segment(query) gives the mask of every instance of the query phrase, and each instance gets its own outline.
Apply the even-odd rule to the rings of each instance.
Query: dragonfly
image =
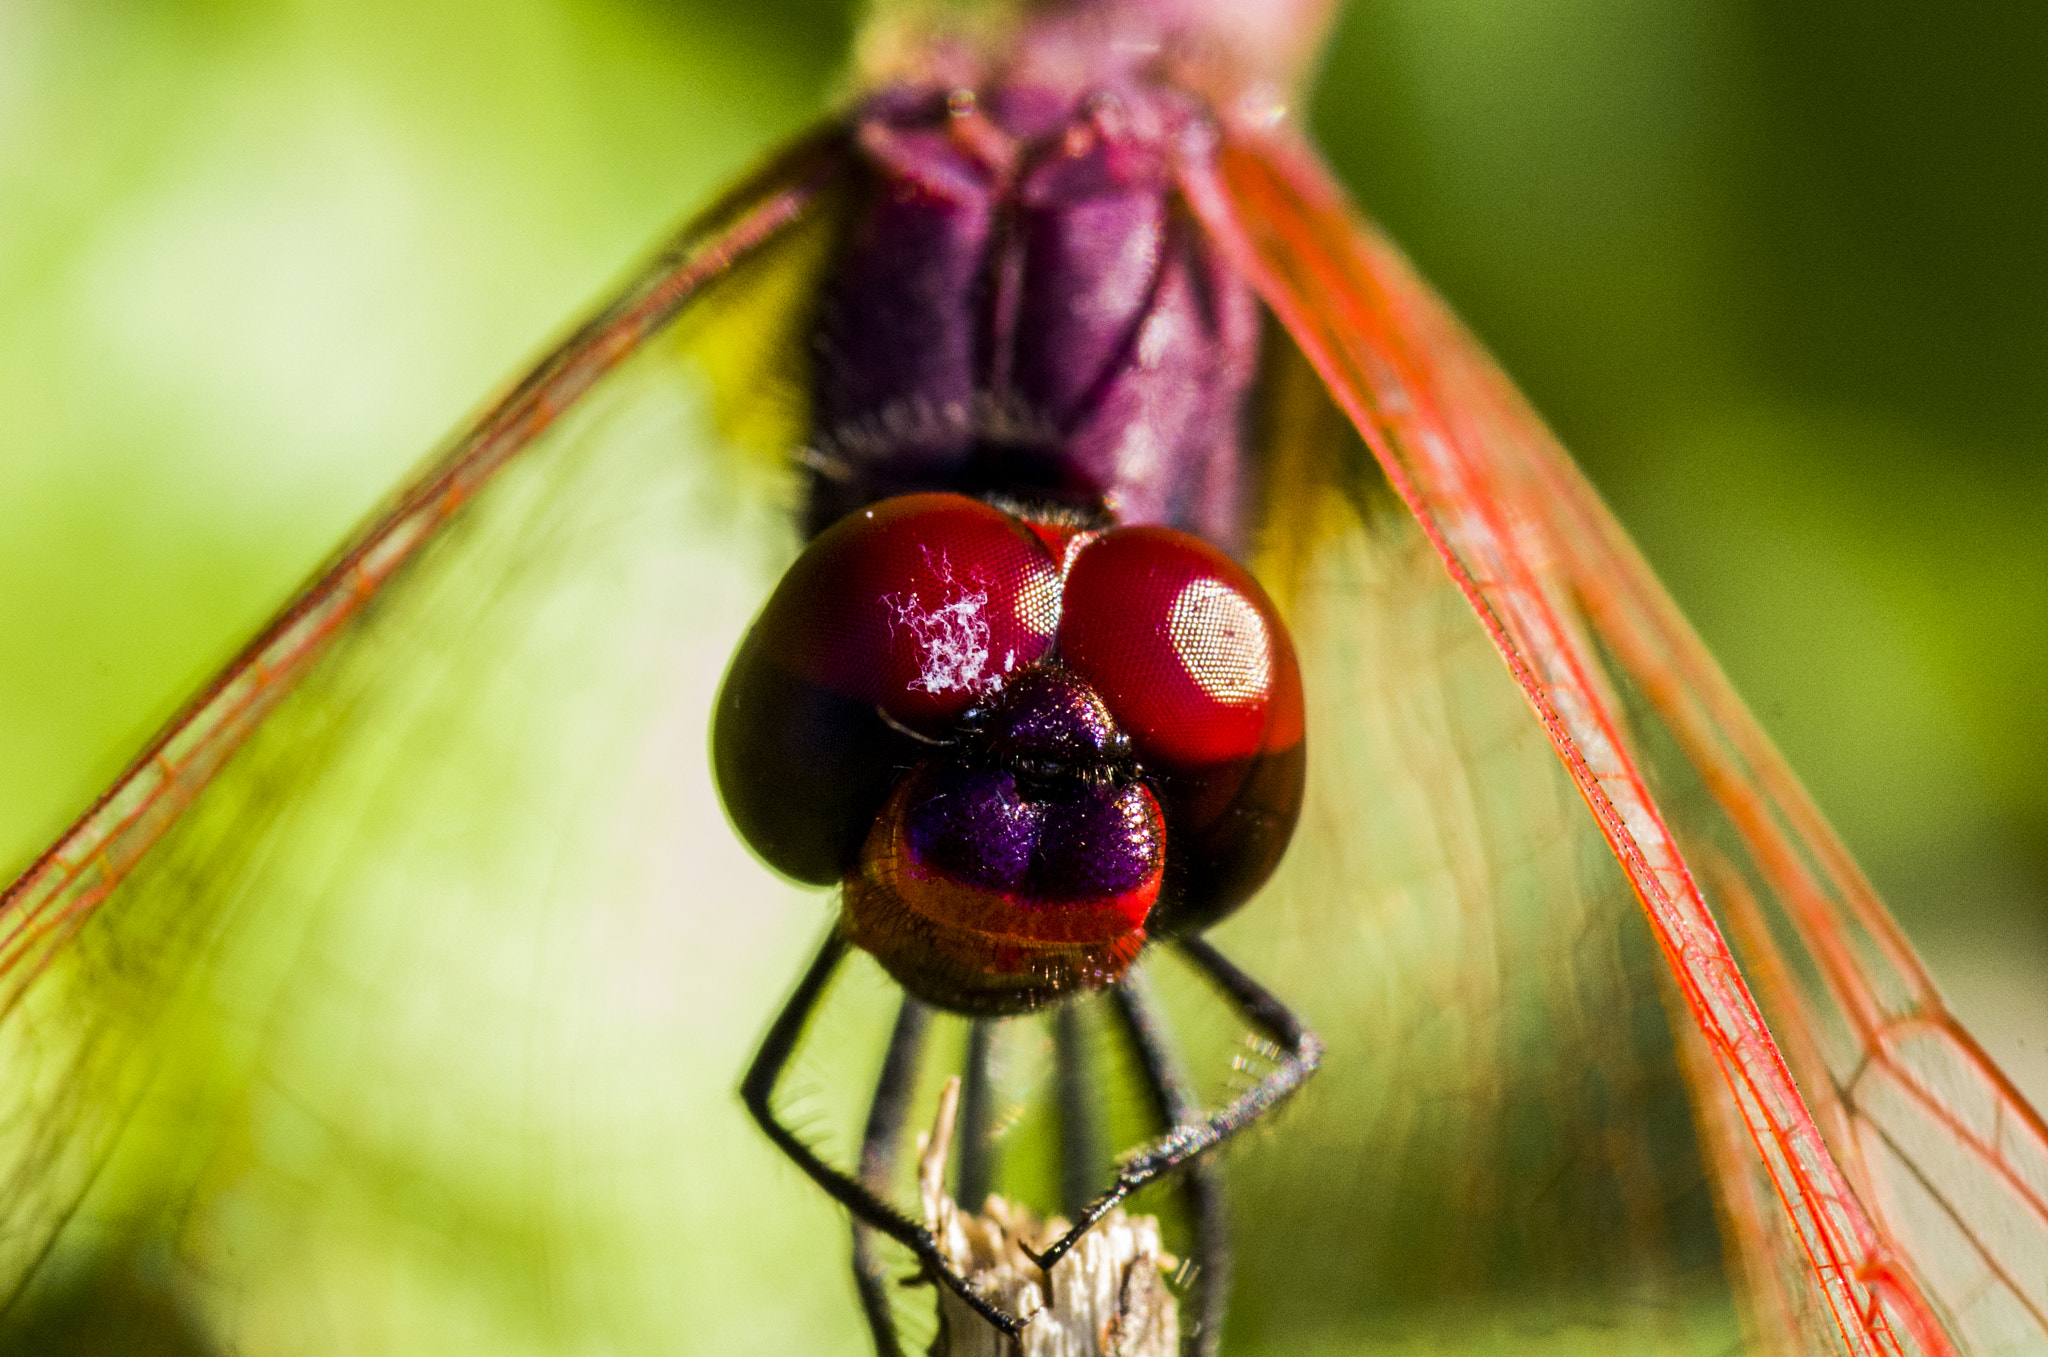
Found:
[[[282,1347],[558,1349],[680,1330],[705,1347],[792,1322],[733,1281],[743,1233],[782,1278],[837,1275],[836,1223],[757,1162],[736,1111],[690,1091],[730,1085],[745,1053],[711,1045],[750,996],[776,993],[819,919],[816,899],[762,885],[721,824],[702,766],[703,731],[726,656],[798,539],[791,512],[806,429],[804,311],[833,255],[849,156],[834,125],[731,193],[393,502],[7,898],[5,1047],[20,1090],[6,1139],[7,1268],[22,1326],[94,1308],[180,1335],[185,1350]],[[1333,186],[1283,116],[1287,52],[1239,36],[1190,46],[1174,80],[1214,113],[1217,148],[1176,173],[1176,203],[1252,285],[1264,308],[1259,411],[1274,502],[1242,546],[1298,636],[1316,746],[1298,843],[1265,895],[1217,933],[1259,973],[1281,977],[1332,1044],[1325,1070],[1262,1144],[1229,1164],[1241,1230],[1234,1330],[1247,1344],[1371,1323],[1456,1332],[1461,1318],[1629,1350],[1731,1347],[1730,1326],[1764,1350],[2023,1351],[2040,1341],[2040,1123],[1952,1021],[1846,856],[1561,452],[1456,322]],[[874,82],[932,71],[928,47],[876,43]]]

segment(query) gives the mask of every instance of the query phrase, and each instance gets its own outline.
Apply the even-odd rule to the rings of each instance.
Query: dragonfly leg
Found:
[[[1061,1211],[1069,1215],[1084,1210],[1094,1194],[1098,1176],[1110,1159],[1103,1143],[1101,1101],[1088,1046],[1087,1024],[1080,999],[1071,999],[1054,1010],[1054,1033],[1059,1136]]]
[[[890,1191],[896,1156],[930,1020],[930,1010],[915,997],[905,996],[892,1032],[864,1130],[859,1165],[860,1181],[879,1198]],[[875,1249],[874,1230],[856,1218],[852,1226],[852,1264],[863,1310],[868,1321],[878,1357],[903,1357],[889,1300],[893,1290],[891,1279]]]
[[[1041,1268],[1050,1269],[1085,1233],[1122,1200],[1160,1176],[1182,1166],[1259,1119],[1304,1082],[1317,1069],[1323,1049],[1321,1040],[1275,997],[1200,938],[1177,939],[1180,949],[1224,994],[1244,1019],[1278,1046],[1280,1057],[1271,1073],[1206,1119],[1182,1123],[1127,1158],[1119,1168],[1115,1182],[1078,1215],[1071,1229],[1043,1253],[1031,1255]]]
[[[961,1092],[961,1124],[955,1199],[970,1212],[979,1211],[992,1189],[996,1173],[995,1118],[992,1058],[996,1019],[976,1018],[971,1021]]]
[[[1006,1335],[1020,1336],[1025,1322],[983,1298],[945,1260],[931,1231],[907,1218],[861,1182],[824,1162],[812,1149],[778,1120],[771,1102],[774,1091],[829,980],[851,945],[836,928],[817,954],[767,1034],[741,1085],[741,1099],[768,1138],[821,1188],[848,1209],[856,1220],[898,1241],[913,1252],[935,1280],[953,1290],[967,1305]]]
[[[1186,1357],[1216,1357],[1227,1311],[1232,1264],[1228,1234],[1227,1206],[1220,1167],[1211,1158],[1198,1158],[1188,1167],[1185,1186],[1193,1221],[1195,1276],[1199,1290],[1199,1309],[1183,1340]],[[1201,1105],[1180,1068],[1170,1031],[1142,973],[1134,970],[1111,993],[1112,1001],[1143,1066],[1155,1116],[1169,1129],[1198,1120]]]

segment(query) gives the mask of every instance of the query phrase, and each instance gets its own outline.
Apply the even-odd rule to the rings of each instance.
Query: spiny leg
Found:
[[[1228,1306],[1232,1264],[1228,1234],[1227,1207],[1220,1168],[1212,1158],[1199,1158],[1188,1168],[1185,1185],[1194,1225],[1196,1275],[1200,1299],[1196,1320],[1183,1339],[1187,1357],[1216,1357]],[[1179,1067],[1175,1045],[1146,978],[1135,969],[1112,992],[1112,999],[1144,1069],[1155,1115],[1169,1129],[1195,1121],[1201,1114],[1200,1102]]]
[[[1110,1163],[1104,1140],[1099,1092],[1088,1045],[1087,1025],[1079,998],[1061,1003],[1054,1012],[1054,1038],[1059,1136],[1061,1212],[1070,1216],[1087,1208],[1103,1168]]]
[[[1156,1178],[1183,1165],[1260,1118],[1305,1081],[1318,1066],[1323,1050],[1321,1040],[1265,989],[1199,938],[1177,939],[1180,949],[1224,994],[1241,1017],[1280,1047],[1279,1060],[1271,1073],[1205,1120],[1181,1124],[1124,1161],[1112,1186],[1079,1214],[1070,1230],[1043,1253],[1030,1256],[1048,1271],[1088,1230],[1121,1201]]]
[[[859,1162],[859,1181],[880,1198],[890,1192],[896,1156],[930,1020],[930,1010],[916,998],[906,995],[894,1024],[864,1131]],[[861,1303],[870,1327],[878,1357],[902,1357],[889,1299],[894,1287],[876,1251],[873,1229],[856,1218],[852,1226],[852,1261]]]
[[[958,1169],[955,1199],[971,1212],[979,1211],[993,1187],[996,1173],[995,1118],[992,1057],[996,1026],[995,1019],[977,1018],[971,1022],[963,1078]]]
[[[961,1275],[948,1266],[930,1230],[902,1215],[862,1183],[825,1163],[813,1150],[778,1120],[772,1106],[772,1095],[823,992],[851,944],[836,929],[821,948],[770,1029],[743,1080],[740,1091],[743,1102],[768,1138],[821,1188],[848,1209],[857,1220],[909,1247],[933,1277],[960,1296],[975,1312],[1012,1338],[1021,1334],[1024,1321],[981,1298]]]

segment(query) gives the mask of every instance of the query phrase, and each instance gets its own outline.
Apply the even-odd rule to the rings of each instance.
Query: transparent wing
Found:
[[[87,812],[0,895],[0,975],[9,976],[0,1011],[37,972],[40,948],[61,945],[212,778],[222,764],[380,591],[505,464],[521,453],[598,380],[632,354],[706,284],[805,211],[820,194],[827,142],[797,147],[694,220],[614,301],[572,334],[395,494],[258,636],[170,722]]]
[[[0,1050],[10,1089],[0,1121],[0,1348],[11,1351],[541,1352],[823,1347],[817,1336],[851,1334],[836,1292],[762,1307],[733,1278],[839,1266],[831,1211],[791,1182],[731,1108],[731,1084],[795,956],[824,923],[816,900],[775,884],[731,840],[707,779],[704,722],[726,655],[793,541],[791,448],[806,424],[801,328],[838,220],[843,140],[832,131],[794,149],[705,217],[402,493],[8,893],[0,910]]]
[[[1218,942],[1313,1022],[1330,1048],[1323,1067],[1265,1140],[1236,1152],[1228,1164],[1240,1238],[1231,1351],[1717,1354],[1736,1349],[1741,1335],[1723,1269],[1715,1210],[1663,1001],[1655,950],[1635,917],[1631,892],[1537,724],[1422,536],[1333,411],[1329,424],[1302,443],[1354,454],[1272,468],[1288,504],[1269,524],[1261,571],[1281,586],[1302,658],[1313,743],[1303,823],[1273,888],[1218,931]]]
[[[1788,1351],[2018,1353],[2048,1344],[2048,1143],[2041,1122],[1948,1014],[1882,906],[1591,490],[1496,368],[1389,244],[1358,219],[1307,150],[1277,132],[1237,129],[1212,171],[1191,168],[1185,186],[1197,213],[1244,266],[1363,438],[1511,673],[1639,899],[1688,1021],[1679,1023],[1675,1057],[1692,1071],[1698,1152],[1711,1171],[1730,1278],[1754,1341]],[[1725,923],[1707,907],[1704,879]]]

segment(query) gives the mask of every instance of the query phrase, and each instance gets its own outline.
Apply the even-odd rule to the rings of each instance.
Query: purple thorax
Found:
[[[857,138],[866,174],[838,262],[824,288],[818,320],[809,531],[814,533],[866,502],[929,488],[1003,496],[1132,522],[1169,524],[1236,547],[1243,489],[1241,411],[1256,363],[1258,312],[1248,286],[1217,257],[1175,199],[1176,158],[1206,151],[1210,130],[1194,100],[1163,87],[1116,75],[1082,95],[997,80],[974,93],[937,87],[892,86],[873,97],[859,116]]]

